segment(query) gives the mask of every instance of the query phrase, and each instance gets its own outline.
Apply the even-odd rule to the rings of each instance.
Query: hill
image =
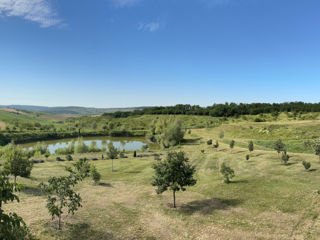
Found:
[[[145,107],[122,108],[100,108],[80,107],[76,106],[56,107],[39,106],[25,105],[0,105],[0,108],[6,108],[20,110],[38,112],[46,113],[51,114],[62,114],[83,115],[96,115],[106,113],[111,113],[121,111],[121,112],[125,112],[144,109]]]

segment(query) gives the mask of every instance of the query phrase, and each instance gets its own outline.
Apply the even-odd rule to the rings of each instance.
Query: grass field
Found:
[[[26,188],[19,194],[21,203],[7,204],[5,209],[14,211],[23,217],[33,232],[41,239],[291,239],[319,239],[320,227],[319,215],[320,211],[320,196],[316,193],[320,186],[320,164],[317,156],[310,153],[289,153],[291,157],[288,165],[283,165],[275,152],[263,144],[255,146],[255,150],[247,162],[244,155],[248,154],[247,143],[252,138],[256,143],[262,140],[271,142],[281,136],[276,132],[262,138],[256,130],[270,123],[252,123],[252,129],[245,123],[234,123],[210,129],[192,129],[192,133],[186,135],[187,143],[175,149],[185,151],[191,162],[197,169],[196,177],[199,182],[185,192],[177,193],[177,209],[172,209],[172,193],[168,192],[158,196],[150,183],[153,175],[152,165],[155,161],[152,153],[146,152],[144,157],[133,158],[132,154],[127,154],[128,158],[115,160],[115,172],[111,172],[111,160],[93,161],[102,175],[101,185],[94,185],[89,178],[77,187],[83,199],[83,207],[73,216],[64,217],[64,226],[62,232],[55,229],[56,222],[52,221],[45,206],[46,200],[37,187],[41,181],[46,181],[49,176],[57,176],[65,173],[64,168],[70,162],[57,162],[52,159],[44,163],[35,165],[30,179],[18,178],[18,182],[23,183]],[[318,126],[317,121],[302,123],[295,121],[291,123],[285,122],[278,124],[280,131],[290,132],[290,129],[307,129],[309,138],[309,131],[318,134],[315,130]],[[226,161],[235,171],[236,175],[231,184],[224,184],[219,173],[219,165]],[[220,141],[220,146],[218,150],[206,144],[207,139],[217,139],[221,130],[225,131],[225,139]],[[311,171],[306,171],[301,164],[302,160],[309,160],[312,164]],[[236,139],[236,146],[231,152],[228,143],[231,138]],[[291,141],[295,131],[285,136],[285,141]],[[166,152],[161,150],[161,158],[165,158]],[[101,156],[90,154],[86,157]],[[84,157],[75,154],[75,158]]]

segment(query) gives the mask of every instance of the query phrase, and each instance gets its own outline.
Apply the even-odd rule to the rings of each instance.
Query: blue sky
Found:
[[[203,106],[224,102],[272,102],[295,101],[320,102],[320,0],[80,0],[0,0],[0,104],[20,104],[58,106],[126,107],[132,106],[171,105],[181,103],[198,104]]]

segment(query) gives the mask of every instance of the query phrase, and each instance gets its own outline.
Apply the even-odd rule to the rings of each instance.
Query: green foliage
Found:
[[[54,177],[50,177],[47,184],[43,183],[40,184],[40,188],[47,194],[47,204],[46,206],[53,220],[56,216],[58,219],[58,229],[61,230],[61,221],[62,215],[65,211],[65,208],[69,215],[70,213],[73,214],[78,210],[78,208],[82,206],[81,203],[82,200],[80,194],[75,192],[74,188],[78,182],[83,180],[85,177],[89,176],[90,169],[90,165],[86,159],[80,159],[77,163],[73,164],[73,168],[65,168],[69,172],[69,176]]]
[[[92,179],[96,185],[97,184],[100,182],[101,176],[101,175],[97,170],[95,166],[96,165],[91,165],[90,172]]]
[[[248,153],[246,156],[246,160],[249,160],[250,159],[250,155]]]
[[[50,155],[51,155],[49,151],[50,150],[47,150],[44,155],[47,159]]]
[[[40,151],[36,151],[34,154],[34,157],[37,158],[41,158],[42,155]]]
[[[254,145],[253,141],[250,141],[248,145],[248,149],[250,152],[254,151]]]
[[[212,139],[211,139],[207,141],[207,145],[212,145]]]
[[[137,152],[135,151],[134,150],[133,157],[137,157]]]
[[[216,150],[219,146],[219,143],[217,139],[216,142],[213,146]]]
[[[285,150],[284,152],[283,150],[282,154],[281,159],[285,165],[287,165],[290,157]]]
[[[274,148],[277,152],[279,156],[280,152],[285,151],[286,146],[285,145],[280,139],[278,140],[274,143]]]
[[[319,139],[315,139],[317,140],[307,141],[305,142],[305,146],[307,146],[311,147],[315,155],[319,156],[319,161],[320,159],[320,141]]]
[[[4,150],[2,157],[5,159],[4,168],[7,172],[13,175],[16,182],[16,177],[19,176],[24,177],[28,177],[30,176],[33,165],[32,161],[29,161],[27,154],[28,153],[24,151],[19,147],[12,143],[11,143],[5,147]]]
[[[84,153],[90,152],[89,151],[89,150],[88,146],[84,143],[83,138],[79,138],[75,146],[74,152],[77,154]]]
[[[96,141],[92,141],[89,146],[89,152],[99,152],[102,150],[98,148]]]
[[[74,154],[75,152],[75,143],[76,142],[72,141],[68,144],[68,146],[64,148],[59,148],[54,151],[56,152],[54,153],[63,155]]]
[[[311,165],[311,163],[304,160],[303,160],[302,164],[306,170],[310,169]]]
[[[161,194],[169,189],[173,191],[173,197],[174,207],[176,207],[175,200],[175,192],[180,191],[180,190],[185,191],[187,186],[192,186],[196,184],[196,179],[194,179],[195,167],[190,165],[186,157],[184,152],[169,152],[165,161],[161,161],[153,165],[153,169],[155,170],[155,174],[153,177],[152,185],[157,187],[156,191],[158,195]]]
[[[109,159],[116,159],[119,153],[118,151],[115,147],[111,141],[108,145],[108,150],[107,155]]]
[[[232,179],[235,175],[234,170],[230,167],[228,166],[224,163],[222,163],[220,168],[220,172],[223,176],[224,178],[224,183],[230,183],[230,179]]]
[[[72,156],[68,154],[66,157],[66,160],[69,161],[73,161],[73,160]]]
[[[7,240],[30,240],[35,239],[30,233],[30,232],[22,218],[17,215],[16,213],[12,213],[6,214],[3,209],[3,204],[7,204],[5,203],[15,201],[19,202],[19,198],[14,192],[20,191],[21,186],[15,183],[11,183],[9,180],[8,174],[2,171],[0,173],[0,239]]]
[[[229,145],[230,149],[233,149],[235,145],[235,141],[233,140],[232,139]]]

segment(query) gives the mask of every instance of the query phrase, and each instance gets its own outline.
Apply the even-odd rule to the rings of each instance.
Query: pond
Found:
[[[142,146],[147,145],[147,142],[142,138],[134,138],[114,137],[83,137],[83,142],[88,146],[89,146],[91,142],[95,141],[97,143],[97,147],[101,148],[104,142],[108,143],[112,142],[115,147],[119,150],[132,151],[137,150],[141,150]],[[72,141],[76,141],[79,139],[75,138],[70,138],[68,139],[50,140],[46,141],[42,141],[42,143],[44,143],[49,146],[48,147],[48,151],[49,150],[51,154],[54,154],[56,149],[60,148],[64,148],[68,146]],[[21,144],[21,146],[27,148],[31,148],[37,144],[37,142],[32,142],[34,143]]]

